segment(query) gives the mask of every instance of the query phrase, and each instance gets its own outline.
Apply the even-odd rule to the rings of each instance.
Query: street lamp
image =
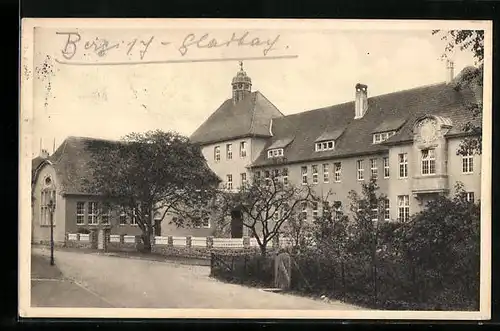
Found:
[[[54,266],[54,246],[53,227],[53,214],[56,206],[54,201],[53,200],[51,198],[48,204],[48,208],[50,213],[50,250],[51,248],[50,257],[50,265]]]

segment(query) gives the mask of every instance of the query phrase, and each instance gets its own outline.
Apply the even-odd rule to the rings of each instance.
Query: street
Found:
[[[292,295],[267,292],[254,288],[224,283],[209,277],[210,268],[205,266],[195,266],[94,254],[87,254],[56,250],[55,255],[56,268],[48,265],[49,250],[45,248],[32,247],[32,284],[31,301],[33,307],[103,307],[126,308],[191,308],[214,309],[249,309],[346,310],[360,308],[339,302],[326,302]]]

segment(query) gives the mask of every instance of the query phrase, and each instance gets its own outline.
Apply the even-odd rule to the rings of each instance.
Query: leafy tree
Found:
[[[449,54],[457,49],[461,51],[470,51],[472,54],[478,67],[475,71],[469,68],[464,69],[459,85],[468,85],[472,87],[477,86],[482,90],[483,82],[484,48],[484,30],[453,30],[449,31],[433,30],[432,35],[440,35],[442,40],[446,43],[442,57],[447,58]],[[470,152],[477,154],[481,154],[482,146],[481,141],[482,133],[481,126],[474,120],[465,124],[463,131],[471,134],[463,140],[456,154],[463,155]],[[479,118],[482,112],[483,107],[482,100],[470,103],[466,105],[473,115],[474,119]],[[457,86],[459,89],[461,86]]]
[[[480,207],[478,202],[467,201],[467,196],[461,183],[457,183],[455,188],[456,194],[452,197],[441,196],[428,202],[424,209],[413,217],[404,230],[406,253],[411,260],[424,272],[429,287],[426,292],[437,293],[445,290],[461,293],[464,298],[473,298],[478,295],[479,287],[480,233]]]
[[[96,149],[90,168],[93,172],[91,178],[86,184],[91,192],[101,195],[105,204],[110,208],[119,208],[127,214],[130,218],[134,218],[142,232],[142,239],[146,252],[151,250],[152,223],[154,214],[159,213],[161,217],[156,217],[158,222],[162,222],[167,213],[178,214],[183,221],[179,226],[197,225],[209,212],[209,207],[207,203],[213,201],[216,187],[219,181],[218,177],[209,169],[199,147],[190,143],[187,138],[174,132],[163,132],[158,130],[144,133],[132,133],[124,137],[121,142],[113,143],[103,143],[91,147]]]
[[[268,243],[283,232],[283,225],[289,220],[293,221],[298,219],[301,212],[303,203],[310,203],[313,199],[312,189],[307,185],[298,187],[291,184],[283,182],[283,178],[278,172],[272,171],[266,171],[266,178],[259,178],[255,177],[251,182],[239,188],[238,192],[226,192],[222,194],[223,198],[220,200],[223,205],[218,208],[228,211],[239,209],[242,214],[242,218],[243,226],[250,231],[251,236],[255,238],[259,246],[262,256],[266,256]]]

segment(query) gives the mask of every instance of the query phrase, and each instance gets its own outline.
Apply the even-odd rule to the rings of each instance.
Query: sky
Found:
[[[264,59],[243,61],[244,69],[251,78],[253,91],[259,90],[285,115],[328,106],[353,100],[355,83],[367,84],[369,97],[444,81],[446,76],[445,62],[441,58],[445,45],[439,36],[432,35],[431,29],[405,30],[371,30],[307,29],[297,25],[290,29],[204,29],[141,29],[137,28],[119,29],[85,29],[77,30],[81,38],[74,49],[67,47],[68,31],[55,28],[37,28],[34,32],[32,121],[30,129],[33,145],[32,157],[38,155],[41,146],[51,152],[55,143],[56,149],[67,136],[78,136],[117,139],[128,133],[159,129],[172,130],[189,135],[227,99],[231,97],[231,80],[239,69],[238,57],[259,57]],[[242,35],[249,31],[246,42],[258,37],[264,45],[238,46],[234,43],[227,47],[207,48],[187,47],[187,54],[182,55],[180,49],[187,35],[192,32],[192,40],[196,40],[206,33],[220,43],[230,39],[233,32],[238,37]],[[455,64],[455,75],[464,67],[475,64],[472,55],[466,51],[449,55]],[[104,39],[122,46],[107,51],[104,55],[94,48]],[[232,59],[228,61],[164,63],[163,60],[197,60],[208,59]],[[123,65],[73,65],[77,63],[118,63]],[[272,49],[264,56],[264,50],[274,41]],[[127,52],[135,39],[138,38],[131,51]],[[278,59],[272,56],[290,56]],[[50,70],[44,72],[44,63]],[[141,60],[141,50],[146,50]],[[145,48],[149,40],[153,41]]]

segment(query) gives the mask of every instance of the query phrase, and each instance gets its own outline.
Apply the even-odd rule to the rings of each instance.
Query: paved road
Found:
[[[131,308],[195,308],[218,309],[293,309],[304,310],[308,309],[335,310],[360,309],[359,308],[338,302],[325,302],[297,296],[267,292],[254,288],[224,283],[209,277],[209,267],[183,265],[172,263],[141,260],[110,256],[60,251],[56,251],[56,264],[62,273],[64,281],[31,281],[36,285],[32,290],[32,305],[68,306],[76,302],[73,306]],[[48,250],[41,248],[33,248],[34,257],[48,256]]]

